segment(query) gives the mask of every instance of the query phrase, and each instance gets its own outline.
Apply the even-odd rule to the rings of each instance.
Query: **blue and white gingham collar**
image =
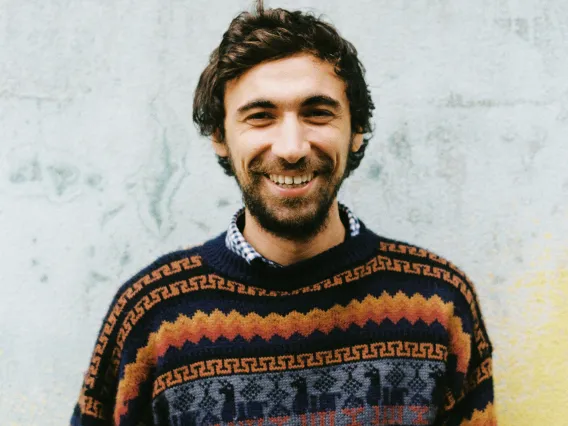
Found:
[[[242,208],[236,212],[231,221],[227,231],[225,242],[227,248],[244,259],[250,264],[257,258],[273,267],[283,267],[279,264],[266,258],[259,253],[247,242],[238,226],[238,222],[244,213],[245,209]],[[341,212],[345,213],[349,224],[349,233],[350,237],[354,237],[359,234],[361,225],[358,219],[348,207],[340,203],[339,204],[339,208]]]

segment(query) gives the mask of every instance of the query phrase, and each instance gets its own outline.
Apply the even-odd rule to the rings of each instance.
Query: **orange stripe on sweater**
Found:
[[[306,337],[317,331],[328,333],[336,328],[343,330],[354,324],[362,327],[369,321],[379,324],[388,319],[395,323],[404,318],[414,325],[419,319],[430,325],[436,320],[444,326],[448,332],[450,339],[449,351],[457,356],[457,370],[465,374],[469,362],[471,351],[470,342],[471,336],[463,331],[461,318],[454,316],[454,306],[452,302],[444,303],[439,296],[435,295],[428,299],[418,293],[410,297],[399,291],[396,295],[392,296],[384,292],[378,297],[369,295],[361,301],[353,300],[346,306],[336,305],[327,310],[313,309],[304,314],[294,311],[284,315],[272,313],[264,317],[254,313],[244,315],[234,310],[227,314],[215,309],[210,315],[198,310],[191,318],[181,314],[174,323],[164,322],[158,331],[150,334],[147,345],[137,351],[136,361],[126,366],[123,379],[119,382],[114,415],[115,423],[119,423],[120,417],[128,411],[127,403],[137,397],[140,385],[147,380],[151,369],[155,366],[158,359],[171,347],[181,348],[186,342],[198,343],[203,337],[214,341],[221,337],[233,340],[239,335],[249,341],[256,336],[268,340],[276,335],[287,339],[296,332]]]

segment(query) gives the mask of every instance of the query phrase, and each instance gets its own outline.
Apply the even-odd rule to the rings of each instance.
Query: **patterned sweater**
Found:
[[[360,233],[324,253],[290,266],[275,268],[263,262],[250,264],[225,246],[225,233],[198,247],[167,254],[137,274],[119,289],[103,322],[70,424],[76,426],[127,425],[315,425],[496,425],[493,403],[492,349],[472,282],[450,262],[424,249],[375,235],[362,222]]]

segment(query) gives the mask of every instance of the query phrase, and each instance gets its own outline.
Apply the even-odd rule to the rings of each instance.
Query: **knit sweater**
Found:
[[[251,264],[225,247],[226,232],[198,247],[167,254],[134,276],[118,290],[105,316],[71,421],[71,426],[140,425],[488,425],[497,424],[493,404],[492,349],[473,284],[454,264],[426,250],[376,235],[361,222],[361,233],[312,258],[279,269],[262,262]]]

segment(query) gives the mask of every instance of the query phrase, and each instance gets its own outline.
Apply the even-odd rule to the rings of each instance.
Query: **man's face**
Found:
[[[226,85],[224,102],[225,108],[225,143],[213,142],[217,154],[229,157],[247,209],[263,228],[275,235],[291,240],[306,240],[318,233],[325,224],[331,207],[344,177],[349,150],[359,150],[363,134],[352,135],[348,100],[345,91],[345,84],[335,73],[332,65],[307,54],[303,54],[260,64]]]

